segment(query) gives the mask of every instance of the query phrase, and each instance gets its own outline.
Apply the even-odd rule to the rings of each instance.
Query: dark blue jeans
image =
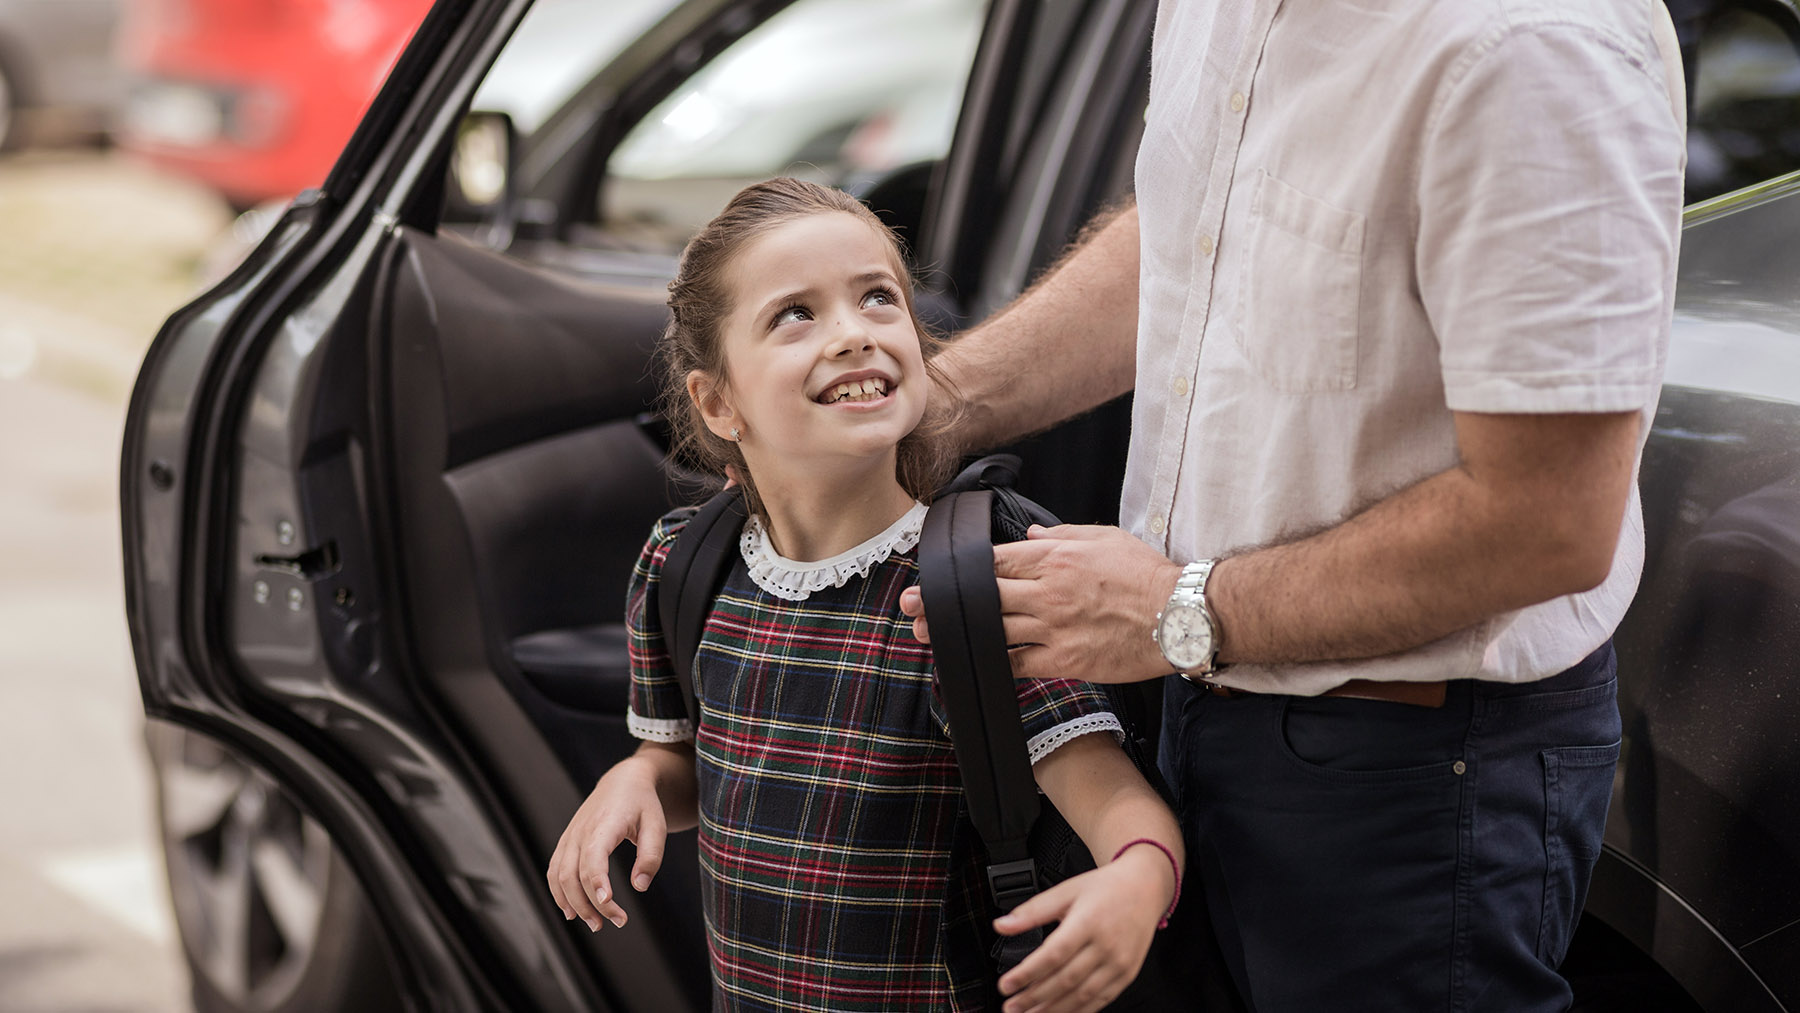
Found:
[[[1565,1011],[1572,997],[1559,971],[1600,847],[1620,740],[1614,655],[1610,641],[1572,669],[1537,683],[1516,685],[1455,680],[1441,709],[1336,697],[1218,696],[1173,677],[1167,680],[1161,765],[1176,793],[1189,853],[1189,880],[1202,889],[1237,989],[1256,1012]]]

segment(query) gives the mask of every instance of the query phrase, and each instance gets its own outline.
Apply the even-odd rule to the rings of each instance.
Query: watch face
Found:
[[[1202,610],[1196,606],[1171,604],[1163,612],[1158,630],[1158,642],[1166,659],[1179,670],[1191,670],[1201,668],[1211,659],[1213,652],[1211,626]]]

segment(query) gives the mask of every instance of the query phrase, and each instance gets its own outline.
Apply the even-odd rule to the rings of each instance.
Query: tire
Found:
[[[200,1013],[373,1013],[401,1008],[380,930],[351,869],[322,826],[305,814],[272,777],[208,738],[168,723],[151,722],[145,731],[156,779],[157,813],[176,922],[191,975],[194,1007]]]

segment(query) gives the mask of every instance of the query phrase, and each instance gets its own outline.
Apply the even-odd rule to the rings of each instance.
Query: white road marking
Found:
[[[98,911],[114,919],[154,942],[163,944],[173,937],[173,929],[163,864],[159,855],[141,848],[87,851],[60,855],[40,862],[40,872],[46,879]]]

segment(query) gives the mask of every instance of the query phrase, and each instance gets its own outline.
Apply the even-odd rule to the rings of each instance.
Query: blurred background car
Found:
[[[122,0],[0,0],[0,152],[17,148],[25,144],[70,138],[97,139],[105,137],[109,117],[123,92],[120,75],[113,69],[112,50]]]
[[[241,212],[269,199],[286,199],[322,181],[429,4],[430,0],[127,0],[118,42],[118,61],[129,76],[129,88],[116,122],[116,139],[121,147],[159,167],[206,182]]]

